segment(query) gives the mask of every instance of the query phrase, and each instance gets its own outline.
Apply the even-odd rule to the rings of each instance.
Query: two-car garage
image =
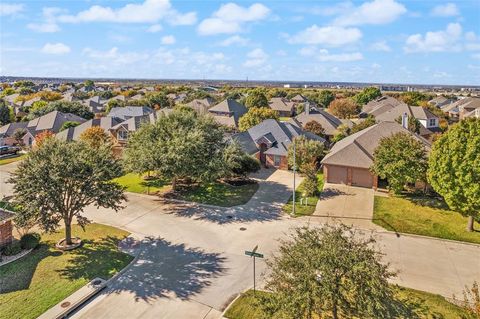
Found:
[[[376,181],[377,179],[368,169],[352,167],[344,166],[330,165],[324,164],[324,177],[326,182],[330,183],[339,184],[343,184],[355,186],[365,187],[369,188],[376,187]]]

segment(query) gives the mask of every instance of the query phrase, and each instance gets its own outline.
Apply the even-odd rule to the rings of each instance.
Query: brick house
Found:
[[[324,143],[325,139],[309,132],[303,131],[300,127],[288,122],[282,122],[272,119],[268,119],[244,132],[235,134],[230,138],[239,143],[245,152],[256,157],[264,167],[273,167],[281,169],[288,169],[288,148],[295,137],[303,135],[310,139],[317,140]]]
[[[0,209],[0,247],[2,247],[7,244],[11,243],[13,239],[12,230],[13,232],[12,218],[13,220],[13,214],[7,211]]]

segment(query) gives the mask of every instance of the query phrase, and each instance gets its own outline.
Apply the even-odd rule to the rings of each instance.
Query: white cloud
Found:
[[[479,59],[480,61],[480,53],[475,53],[477,54],[472,54],[471,57],[475,59]]]
[[[445,4],[441,4],[436,6],[432,9],[431,14],[434,16],[445,17],[456,16],[460,14],[458,7],[453,3],[447,3]]]
[[[407,12],[407,10],[404,5],[394,0],[374,0],[370,2],[365,2],[359,6],[344,11],[345,13],[340,15],[339,17],[334,20],[334,24],[344,26],[364,25],[365,24],[377,25],[390,23],[394,21],[399,17]]]
[[[172,35],[166,35],[168,36],[163,36],[161,39],[161,44],[166,45],[171,45],[175,43],[176,41],[175,37]]]
[[[318,50],[317,48],[313,47],[305,47],[299,50],[299,54],[303,56],[310,56],[315,58],[321,62],[348,62],[362,60],[363,56],[360,52],[346,53],[330,53],[327,49],[322,49]]]
[[[249,39],[236,35],[227,38],[219,43],[220,46],[226,46],[226,47],[234,45],[242,46],[246,46],[249,42]]]
[[[196,12],[191,12],[183,14],[176,11],[171,5],[170,0],[146,0],[142,3],[129,3],[122,7],[114,9],[114,8],[97,5],[93,5],[88,9],[73,15],[62,15],[58,17],[59,22],[70,23],[93,22],[135,23],[155,23],[165,18],[170,24],[179,25],[192,24],[196,22]]]
[[[60,55],[68,53],[71,51],[70,47],[62,43],[46,43],[41,50],[41,52],[47,54],[51,54]]]
[[[31,23],[27,24],[27,28],[35,32],[46,33],[52,33],[60,31],[60,27],[58,25],[56,21],[56,15],[64,11],[60,8],[54,7],[46,7],[42,9],[43,22],[39,23]]]
[[[5,3],[0,3],[0,16],[12,16],[19,13],[24,10],[24,6],[23,4]]]
[[[454,51],[458,51],[462,49],[460,44],[457,42],[460,40],[462,33],[462,26],[458,23],[449,23],[445,30],[437,31],[428,31],[425,35],[417,34],[410,35],[407,39],[404,48],[405,52],[409,53],[418,52],[433,52]]]
[[[127,52],[123,53],[119,52],[118,47],[114,47],[109,50],[105,51],[100,51],[89,48],[83,49],[82,53],[90,58],[102,60],[107,61],[114,64],[123,65],[127,65],[138,62],[143,61],[148,59],[150,55],[148,53],[138,52]]]
[[[147,28],[147,32],[154,33],[161,31],[163,29],[161,25],[159,24],[154,24]]]
[[[390,46],[385,42],[387,41],[378,41],[380,42],[376,42],[371,45],[371,49],[375,51],[390,52],[391,50]]]
[[[247,59],[243,64],[243,66],[248,67],[257,67],[262,65],[267,61],[268,57],[269,57],[267,53],[262,50],[264,49],[258,48],[247,53]]]
[[[292,36],[288,36],[288,43],[313,44],[318,44],[330,46],[340,46],[356,42],[363,36],[360,30],[356,28],[346,28],[338,26],[333,26],[319,27],[316,25],[312,25],[312,26]]]
[[[276,53],[276,55],[279,56],[283,57],[287,56],[287,53],[283,50],[279,49],[281,50],[277,50]]]
[[[200,23],[197,29],[198,33],[202,35],[227,34],[240,32],[245,22],[251,22],[263,20],[268,17],[271,10],[262,4],[258,3],[253,4],[249,7],[243,7],[233,3],[222,4],[218,10],[213,13],[211,17],[204,20]]]

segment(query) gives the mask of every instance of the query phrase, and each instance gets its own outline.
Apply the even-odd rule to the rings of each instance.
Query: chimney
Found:
[[[310,102],[307,101],[305,104],[305,111],[306,115],[309,115],[310,113]]]
[[[401,123],[404,128],[408,130],[408,115],[405,111],[405,113],[403,113],[402,118],[402,123]]]

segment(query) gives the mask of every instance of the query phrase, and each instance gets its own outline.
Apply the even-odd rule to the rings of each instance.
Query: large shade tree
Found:
[[[65,113],[71,113],[76,115],[85,119],[92,119],[94,115],[86,106],[78,102],[60,101],[54,101],[40,107],[33,107],[30,111],[29,115],[26,117],[29,119],[33,119],[41,116],[53,111],[59,111]]]
[[[317,228],[296,228],[289,239],[281,241],[279,252],[272,259],[266,261],[271,273],[267,279],[266,287],[272,294],[259,296],[261,308],[271,317],[280,318],[394,318],[394,311],[393,292],[387,280],[395,275],[388,270],[388,266],[380,262],[381,254],[372,247],[374,239],[360,236],[351,228],[343,226]]]
[[[474,220],[480,221],[480,119],[466,119],[453,126],[437,140],[433,145],[429,160],[428,180],[436,192],[444,198],[450,209],[459,212],[468,218],[467,231],[474,231]]]
[[[401,192],[407,183],[413,183],[426,180],[427,160],[427,154],[424,144],[407,133],[400,132],[388,137],[382,138],[374,153],[374,159],[371,171],[382,178],[386,178],[392,191],[397,194]]]
[[[250,108],[248,112],[241,117],[239,121],[239,131],[245,131],[261,123],[267,119],[274,119],[278,120],[279,118],[278,112],[269,108]]]
[[[336,116],[340,118],[345,119],[350,118],[358,114],[359,110],[358,106],[354,100],[350,98],[345,98],[341,99],[337,99],[331,102],[328,108],[331,113]]]
[[[180,109],[159,118],[155,124],[145,124],[130,138],[125,151],[125,163],[127,170],[140,174],[153,171],[172,182],[172,189],[176,190],[177,180],[188,178],[196,182],[211,181],[225,174],[223,158],[223,153],[226,146],[223,136],[223,131],[219,125],[214,122],[213,118],[186,111]]]
[[[63,220],[65,227],[65,245],[72,244],[71,224],[76,219],[77,223],[83,227],[90,221],[82,215],[83,209],[90,205],[118,210],[121,208],[121,202],[125,200],[122,187],[111,180],[122,175],[121,164],[113,157],[110,148],[92,148],[84,142],[70,142],[60,141],[54,138],[45,138],[39,147],[29,152],[8,181],[13,184],[15,201],[22,207],[18,214],[29,214],[29,218],[33,218],[44,231],[50,232],[56,230]]]
[[[245,106],[250,109],[251,108],[255,108],[268,107],[268,100],[265,94],[262,90],[258,89],[252,89],[254,90],[249,91],[247,97],[245,101]]]

